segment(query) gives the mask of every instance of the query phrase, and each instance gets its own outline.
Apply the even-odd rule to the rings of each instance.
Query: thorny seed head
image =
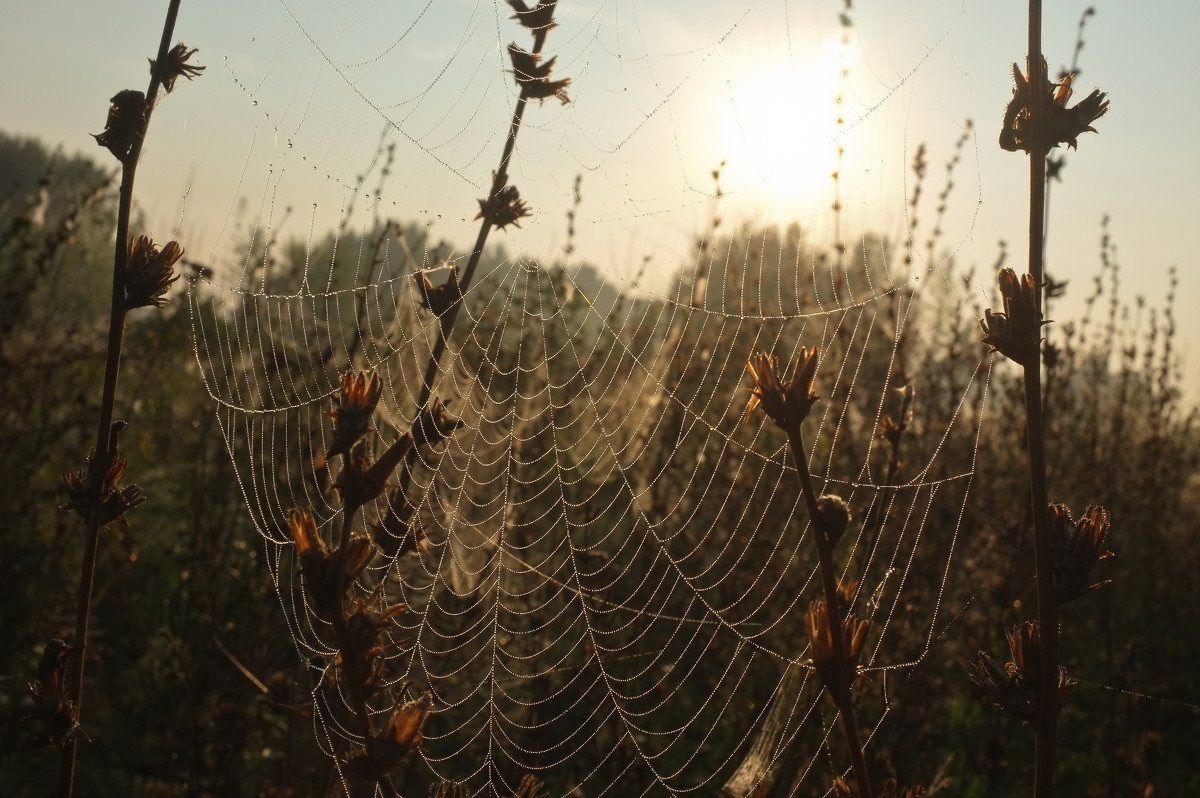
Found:
[[[63,487],[68,499],[67,505],[86,521],[90,519],[93,509],[97,509],[98,529],[115,520],[127,525],[126,513],[140,505],[146,498],[141,488],[135,484],[122,488],[117,486],[127,468],[127,461],[116,458],[115,444],[112,448],[114,454],[106,466],[102,466],[94,448],[90,451],[86,468],[69,470],[63,477]],[[99,504],[98,509],[93,505],[98,494]],[[114,429],[119,425],[125,422],[114,422]]]
[[[492,195],[485,199],[479,199],[480,210],[475,219],[485,219],[490,224],[501,230],[509,224],[520,227],[518,220],[530,215],[530,207],[521,199],[518,189],[514,186],[508,185],[494,191]]]
[[[826,687],[832,688],[836,681],[837,673],[842,666],[837,662],[832,620],[824,599],[811,602],[805,614],[805,623],[811,648],[812,661],[818,675]],[[858,619],[854,614],[846,614],[842,626],[842,640],[846,671],[851,675],[857,670],[857,664],[872,622]]]
[[[817,348],[802,347],[797,356],[793,376],[787,380],[782,379],[778,359],[761,351],[746,363],[752,382],[750,399],[747,406],[746,419],[759,404],[776,424],[786,431],[797,427],[805,419],[818,399],[813,390],[819,353]]]
[[[344,661],[353,661],[356,665],[356,672],[364,677],[373,676],[378,672],[377,661],[383,652],[382,632],[394,625],[394,619],[406,610],[404,604],[395,604],[382,611],[370,608],[361,599],[356,602],[355,610],[347,617],[344,647],[340,654]]]
[[[531,31],[544,33],[554,26],[553,16],[557,0],[544,0],[536,3],[535,7],[531,9],[523,0],[506,0],[516,13],[512,18]]]
[[[1110,523],[1110,514],[1103,508],[1095,505],[1087,506],[1077,523],[1072,518],[1069,508],[1065,505],[1056,503],[1049,506],[1054,590],[1059,603],[1064,603],[1093,590],[1106,586],[1112,582],[1108,579],[1091,583],[1091,572],[1098,561],[1112,557],[1113,553],[1104,547]]]
[[[1040,328],[1048,322],[1042,321],[1037,289],[1030,275],[1024,274],[1019,279],[1012,268],[1002,268],[999,273],[998,280],[1004,311],[999,313],[986,308],[980,324],[985,334],[981,341],[1020,365],[1032,365],[1038,362],[1040,341]]]
[[[104,131],[100,134],[92,134],[98,144],[108,149],[122,164],[126,162],[134,146],[144,134],[147,106],[144,93],[136,90],[122,90],[111,98]]]
[[[1109,104],[1104,93],[1095,89],[1075,106],[1066,107],[1073,93],[1072,82],[1074,76],[1067,74],[1056,84],[1049,81],[1047,64],[1043,57],[1038,76],[1022,74],[1018,64],[1013,64],[1014,86],[1013,97],[1006,109],[999,138],[1000,147],[1008,151],[1032,152],[1036,144],[1032,140],[1030,113],[1033,91],[1041,91],[1044,116],[1040,151],[1044,153],[1063,143],[1076,149],[1078,136],[1085,132],[1096,132],[1091,124],[1107,112]]]
[[[186,77],[189,81],[198,76],[204,70],[205,66],[188,64],[188,60],[197,52],[196,48],[189,49],[180,41],[168,52],[161,67],[155,60],[150,59],[151,75],[155,75],[168,93],[173,90],[176,80],[180,77]]]
[[[1039,705],[1038,684],[1041,656],[1040,626],[1035,622],[1028,622],[1008,628],[1006,635],[1012,660],[1002,667],[991,657],[981,650],[968,666],[968,675],[985,699],[1031,724],[1037,719]],[[1056,699],[1059,706],[1063,696],[1075,682],[1067,676],[1065,669],[1060,668]]]
[[[553,57],[544,63],[540,63],[541,56],[524,50],[514,43],[510,43],[508,50],[513,66],[514,77],[524,97],[542,100],[554,96],[564,105],[571,101],[565,90],[570,83],[570,79],[550,80],[549,76],[557,57]]]
[[[178,278],[173,268],[184,252],[177,242],[171,241],[159,249],[150,237],[145,235],[130,239],[127,261],[124,272],[125,306],[127,310],[150,306],[161,307],[166,304],[165,296],[170,287]]]
[[[337,409],[329,413],[334,421],[333,440],[325,459],[338,454],[347,454],[352,446],[372,429],[370,425],[372,415],[379,401],[382,390],[382,382],[375,371],[361,372],[347,371],[342,375]]]

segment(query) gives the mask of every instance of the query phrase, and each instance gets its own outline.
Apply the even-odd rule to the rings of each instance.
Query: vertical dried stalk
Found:
[[[127,155],[121,159],[122,170],[115,241],[110,321],[101,407],[96,439],[96,462],[107,465],[112,452],[112,420],[127,311],[125,293],[125,269],[129,255],[129,230],[135,174],[146,132],[161,83],[159,70],[152,69],[141,126]],[[75,707],[77,720],[81,711],[88,628],[101,521],[101,498],[102,480],[93,481],[92,510],[86,526],[85,552],[81,573],[74,644],[83,650],[71,671],[68,694]],[[73,734],[64,745],[60,762],[60,795],[69,798],[73,792],[78,736]],[[161,65],[166,63],[181,0],[170,0],[156,63]]]
[[[1024,365],[1024,379],[1028,451],[1037,576],[1038,616],[1041,633],[1040,671],[1038,675],[1038,716],[1036,721],[1035,798],[1048,798],[1052,796],[1058,713],[1059,658],[1058,653],[1058,606],[1053,589],[1053,567],[1050,537],[1044,430],[1041,399],[1041,358],[1035,357]],[[1030,0],[1028,15],[1028,65],[1031,89],[1028,93],[1030,134],[1035,146],[1030,147],[1029,253],[1028,270],[1035,286],[1039,314],[1042,304],[1044,236],[1046,151],[1042,145],[1045,120],[1045,95],[1037,82],[1042,62],[1042,0]]]

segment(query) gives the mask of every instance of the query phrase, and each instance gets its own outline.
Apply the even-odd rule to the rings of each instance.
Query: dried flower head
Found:
[[[506,0],[516,13],[512,18],[531,31],[544,33],[554,26],[553,17],[557,0],[544,0],[537,2],[534,8],[530,9],[523,0]]]
[[[564,106],[570,102],[565,88],[570,84],[570,79],[552,80],[548,79],[557,57],[553,57],[544,63],[540,63],[541,56],[524,50],[514,43],[510,43],[508,49],[513,68],[514,77],[522,92],[522,96],[535,99],[558,98]]]
[[[418,271],[413,275],[421,300],[421,307],[448,322],[448,313],[462,301],[463,295],[459,280],[457,267],[451,266],[445,283],[435,286],[424,271]]]
[[[968,665],[968,675],[986,700],[1008,711],[1027,723],[1034,723],[1038,713],[1039,701],[1037,680],[1040,669],[1041,651],[1040,626],[1035,622],[1028,622],[1008,628],[1006,635],[1012,659],[1002,667],[985,652],[978,652],[976,659]],[[1066,670],[1060,667],[1056,700],[1059,706],[1063,696],[1075,682],[1067,676]]]
[[[106,148],[121,162],[125,163],[135,145],[144,134],[147,106],[144,93],[136,90],[122,90],[111,98],[104,131],[100,134],[92,134],[98,144]]]
[[[180,41],[168,52],[161,66],[154,60],[150,58],[150,67],[152,75],[156,76],[165,89],[169,93],[173,90],[176,80],[180,77],[186,77],[189,81],[198,76],[206,67],[187,63],[191,56],[197,52],[196,48],[189,49]]]
[[[478,200],[480,207],[480,211],[475,218],[483,218],[498,229],[502,229],[510,224],[520,228],[518,220],[530,215],[530,207],[521,199],[518,189],[514,186],[508,185],[494,191],[492,195],[485,199]]]
[[[547,798],[548,793],[542,781],[531,774],[526,774],[522,779],[515,794],[515,798]]]
[[[1091,582],[1091,572],[1098,561],[1112,557],[1113,553],[1104,547],[1110,523],[1110,515],[1104,508],[1093,505],[1087,507],[1078,521],[1073,521],[1069,508],[1062,504],[1052,504],[1049,509],[1051,533],[1051,550],[1053,565],[1053,585],[1058,602],[1064,603],[1091,591],[1111,584],[1111,580],[1107,579],[1097,582]]]
[[[361,372],[347,371],[342,376],[337,408],[329,413],[334,422],[333,440],[325,458],[340,454],[347,454],[352,446],[372,429],[370,425],[372,415],[379,401],[382,391],[382,382],[375,371]]]
[[[807,416],[818,399],[813,390],[819,353],[816,348],[802,347],[798,353],[792,378],[787,380],[781,378],[778,358],[760,351],[747,362],[747,369],[752,379],[751,396],[747,406],[746,417],[760,404],[771,419],[785,431],[800,424]]]
[[[303,575],[306,595],[318,616],[327,619],[332,617],[332,612],[338,608],[334,593],[337,582],[338,552],[325,544],[319,533],[314,516],[307,510],[293,509],[289,515],[290,534],[295,544],[300,568]],[[342,583],[348,590],[368,564],[374,552],[371,542],[367,537],[354,537],[349,542]]]
[[[394,625],[394,619],[405,611],[404,605],[398,604],[379,610],[370,608],[360,599],[346,621],[346,631],[342,649],[339,653],[339,674],[345,677],[356,678],[365,694],[372,694],[382,681],[384,645],[381,633]]]
[[[1105,93],[1095,90],[1073,107],[1066,106],[1073,93],[1071,73],[1066,75],[1057,84],[1050,81],[1046,62],[1043,58],[1038,76],[1024,75],[1017,64],[1013,64],[1014,86],[1013,97],[1006,109],[999,139],[1000,146],[1005,150],[1033,152],[1035,144],[1032,139],[1030,111],[1034,91],[1041,92],[1044,116],[1042,142],[1038,148],[1043,153],[1063,143],[1076,149],[1078,136],[1085,132],[1096,132],[1091,124],[1107,112],[1109,104]]]
[[[842,666],[837,660],[832,620],[824,600],[820,599],[811,603],[806,611],[805,622],[811,648],[812,662],[819,677],[827,687],[832,687],[836,682],[837,675]],[[860,620],[853,614],[846,614],[842,624],[842,641],[846,667],[850,673],[855,671],[871,625],[870,621]]]
[[[990,309],[985,310],[985,318],[979,322],[985,334],[981,341],[1020,365],[1033,365],[1039,361],[1040,329],[1046,322],[1042,320],[1037,289],[1030,275],[1024,274],[1019,279],[1012,268],[1004,268],[999,272],[998,281],[1004,308],[1004,312],[995,312]]]
[[[359,750],[347,756],[345,762],[347,770],[353,778],[369,783],[378,783],[400,764],[405,757],[422,743],[421,729],[432,708],[432,698],[427,694],[416,701],[407,702],[393,712],[383,732],[373,737],[369,751]]]
[[[177,242],[171,241],[159,249],[150,237],[145,235],[130,239],[127,261],[124,272],[125,306],[127,310],[150,306],[161,307],[166,304],[165,296],[170,287],[178,278],[173,268],[184,252]]]

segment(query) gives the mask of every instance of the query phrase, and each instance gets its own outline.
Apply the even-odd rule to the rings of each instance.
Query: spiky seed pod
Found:
[[[813,665],[819,677],[828,689],[836,684],[837,673],[842,667],[837,661],[832,621],[825,600],[819,599],[810,604],[805,615],[805,624],[808,635]],[[845,666],[852,675],[855,671],[871,625],[871,621],[859,620],[854,614],[846,614],[842,624],[842,638]]]
[[[1014,87],[1013,96],[1005,111],[999,143],[1004,150],[1031,152],[1037,147],[1043,153],[1062,144],[1077,148],[1077,137],[1084,132],[1096,132],[1091,124],[1107,112],[1109,104],[1104,93],[1096,89],[1074,106],[1066,106],[1073,93],[1073,75],[1067,74],[1056,84],[1049,80],[1047,62],[1043,58],[1037,75],[1023,74],[1017,64],[1013,64]],[[1043,141],[1039,144],[1032,141],[1030,115],[1033,92],[1042,93],[1042,106],[1045,116],[1043,123]]]
[[[348,755],[345,760],[347,770],[353,778],[369,783],[377,783],[398,766],[405,757],[419,746],[423,740],[421,729],[432,708],[432,698],[427,694],[418,700],[408,702],[394,711],[382,733],[373,737],[371,752],[360,750]]]
[[[1027,622],[1008,628],[1006,635],[1012,659],[1002,667],[985,652],[980,651],[967,668],[969,678],[976,686],[984,699],[1008,711],[1026,723],[1035,724],[1039,709],[1038,679],[1041,657],[1040,625],[1036,622]],[[1066,670],[1060,667],[1058,685],[1054,699],[1059,706],[1062,698],[1075,683],[1067,674]]]
[[[459,280],[457,267],[451,266],[446,282],[435,287],[429,279],[426,272],[419,271],[413,275],[421,300],[421,307],[447,322],[447,314],[463,300],[463,294]]]
[[[985,309],[985,317],[980,323],[985,335],[979,340],[1022,366],[1037,364],[1040,353],[1040,329],[1046,322],[1042,320],[1037,288],[1030,275],[1024,274],[1019,279],[1012,268],[1004,268],[999,272],[998,282],[1004,308],[1004,312],[995,312],[990,309]]]
[[[480,210],[475,219],[485,219],[500,230],[510,224],[520,228],[518,220],[530,215],[530,208],[521,198],[518,190],[515,186],[509,185],[501,188],[488,198],[479,200]]]

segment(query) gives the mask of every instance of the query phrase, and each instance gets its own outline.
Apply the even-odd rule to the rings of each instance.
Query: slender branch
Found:
[[[1037,575],[1038,614],[1041,640],[1036,728],[1035,798],[1051,798],[1053,789],[1058,709],[1059,658],[1058,653],[1058,607],[1053,588],[1044,430],[1041,396],[1041,363],[1039,357],[1030,360],[1024,367],[1024,379],[1028,450]],[[1029,0],[1028,27],[1029,122],[1032,144],[1030,148],[1029,273],[1035,286],[1040,316],[1044,278],[1044,234],[1046,190],[1046,148],[1044,143],[1045,93],[1042,87],[1042,0]]]
[[[844,619],[839,603],[837,577],[833,560],[833,543],[825,528],[805,456],[805,449],[798,422],[785,428],[801,484],[803,494],[813,528],[823,592],[831,628],[836,665],[833,689],[835,703],[840,713],[841,722],[856,782],[859,798],[871,798],[872,794],[865,761],[852,706],[851,688],[852,677],[848,670],[843,625]]]
[[[136,137],[128,154],[123,160],[114,251],[110,320],[102,398],[96,438],[95,461],[100,469],[106,468],[110,460],[112,445],[111,429],[127,311],[125,299],[124,271],[129,251],[129,228],[136,169],[160,84],[159,71],[152,69],[140,133]],[[102,480],[97,473],[92,480],[92,510],[86,526],[86,542],[80,582],[74,643],[83,650],[72,669],[68,695],[75,708],[77,722],[81,714],[88,629],[100,530]],[[69,798],[73,793],[78,737],[74,734],[66,741],[60,761],[59,793],[64,798]],[[170,0],[158,51],[157,64],[166,63],[181,0]]]

